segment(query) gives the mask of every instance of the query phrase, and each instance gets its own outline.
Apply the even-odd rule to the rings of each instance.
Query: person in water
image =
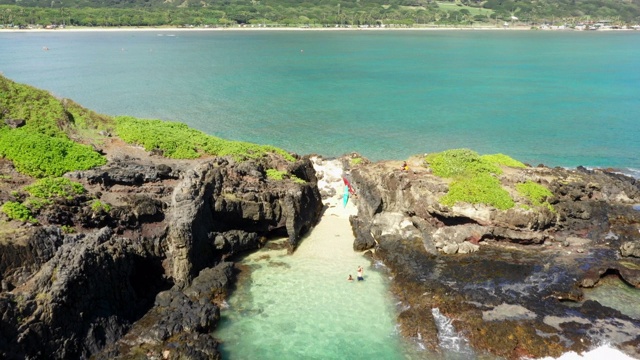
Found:
[[[357,273],[357,279],[358,281],[362,281],[364,280],[363,275],[363,268],[360,266],[358,266]]]
[[[352,282],[354,280],[351,274],[350,273],[347,280],[350,282]]]

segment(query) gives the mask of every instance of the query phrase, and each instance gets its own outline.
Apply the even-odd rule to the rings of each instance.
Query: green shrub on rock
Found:
[[[440,199],[440,203],[451,206],[458,202],[465,202],[473,204],[481,203],[492,206],[498,209],[505,210],[513,207],[515,203],[507,191],[501,187],[500,181],[496,178],[489,174],[479,174],[470,178],[462,178],[451,183],[447,194]]]
[[[281,171],[276,169],[267,169],[266,171],[266,175],[268,179],[273,180],[283,180],[287,178],[291,179],[294,183],[299,184],[304,184],[307,182],[303,179],[299,178],[295,175],[293,174],[289,174],[285,171]]]
[[[427,155],[425,161],[435,175],[446,178],[452,178],[448,193],[440,199],[440,203],[451,206],[458,202],[465,202],[473,204],[481,203],[505,210],[513,207],[515,203],[507,191],[503,189],[497,176],[503,173],[501,166],[521,168],[527,167],[520,162],[502,154],[486,155],[481,156],[477,153],[468,149],[453,149]]]
[[[12,161],[17,170],[24,174],[39,178],[52,176],[57,177],[69,171],[86,170],[106,163],[106,159],[88,146],[76,143],[65,138],[52,137],[35,132],[31,132],[24,128],[12,129],[3,126],[0,130],[0,157],[4,157]]]
[[[182,123],[159,120],[147,120],[126,116],[115,117],[117,135],[127,143],[142,145],[147,151],[160,150],[166,158],[194,159],[206,154],[216,156],[230,156],[238,160],[259,158],[269,153],[276,153],[290,161],[294,160],[293,156],[281,149],[271,146],[238,141],[231,141],[208,135],[200,131],[193,129]]]
[[[18,202],[10,201],[4,203],[0,209],[4,213],[11,219],[26,222],[36,223],[37,221],[32,215],[29,209],[24,205]]]
[[[66,134],[61,128],[68,123],[67,115],[61,102],[46,91],[35,88],[27,85],[16,83],[0,75],[0,109],[4,109],[0,115],[0,119],[18,119],[25,120],[25,124],[24,128],[29,132],[38,133],[47,136],[62,138],[67,138]]]
[[[499,154],[490,154],[482,155],[481,158],[483,160],[489,162],[493,164],[504,166],[516,168],[526,168],[525,164],[506,155],[498,153]]]
[[[72,198],[73,196],[82,194],[86,192],[86,189],[80,183],[74,182],[66,178],[59,177],[57,178],[45,178],[38,180],[31,185],[25,186],[23,190],[27,191],[30,195],[43,199],[50,199],[58,197],[63,198]]]
[[[552,197],[553,193],[549,189],[542,185],[531,181],[527,181],[524,183],[520,183],[516,184],[516,189],[519,193],[530,201],[532,205],[540,207],[541,206],[548,207],[551,211],[555,211],[554,207],[547,200]]]
[[[266,172],[267,178],[273,180],[283,180],[286,174],[286,172],[277,170],[278,169],[267,169]]]
[[[111,209],[111,205],[105,202],[96,199],[92,202],[91,207],[92,211],[95,213],[103,212],[107,212],[108,213]]]
[[[300,178],[295,175],[291,175],[290,177],[293,182],[297,184],[305,184],[306,182],[305,180]]]
[[[499,166],[485,160],[477,153],[468,149],[453,149],[438,153],[428,154],[426,160],[430,166],[433,173],[438,176],[448,178],[452,178],[463,175],[468,176],[483,173],[501,174],[502,172]]]

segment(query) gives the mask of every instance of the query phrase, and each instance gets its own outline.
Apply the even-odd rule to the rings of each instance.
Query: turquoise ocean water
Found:
[[[52,91],[58,96],[71,98],[99,112],[181,121],[208,133],[234,139],[273,144],[302,154],[313,153],[334,156],[355,150],[372,159],[402,159],[414,154],[464,147],[483,153],[503,152],[532,165],[613,167],[640,169],[640,128],[637,117],[640,112],[640,32],[574,32],[438,31],[256,32],[229,31],[207,32],[172,32],[168,30],[154,32],[42,33],[0,33],[0,70],[9,78]]]
[[[205,132],[227,138],[276,145],[301,154],[316,153],[332,157],[355,150],[374,160],[402,159],[415,154],[465,147],[484,153],[505,153],[532,165],[612,167],[640,175],[640,32],[570,32],[438,31],[257,32],[235,31],[183,32],[164,30],[132,32],[0,32],[0,71],[10,79],[42,88],[102,113],[181,121]],[[331,253],[337,245],[316,237],[315,230],[292,257],[274,253],[250,255],[243,263],[253,270],[229,300],[230,308],[224,311],[220,331],[225,359],[466,359],[474,356],[447,347],[457,342],[454,330],[443,342],[443,352],[438,355],[419,351],[416,343],[404,344],[395,331],[394,318],[397,304],[388,295],[386,273],[371,267],[362,256],[342,258],[348,251]],[[366,265],[367,284],[347,283],[343,277],[358,264]],[[340,244],[350,249],[351,238]],[[358,299],[366,299],[365,305],[357,305]]]

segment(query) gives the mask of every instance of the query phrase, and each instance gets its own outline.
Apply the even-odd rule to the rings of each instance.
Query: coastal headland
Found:
[[[283,246],[293,253],[299,242],[342,197],[343,175],[352,186],[356,211],[331,212],[350,219],[355,240],[352,248],[386,264],[392,277],[392,291],[403,305],[397,319],[403,336],[438,352],[439,344],[433,309],[448,317],[477,353],[512,359],[558,356],[567,351],[584,352],[606,342],[635,358],[640,356],[640,319],[584,297],[584,290],[598,286],[602,278],[612,277],[630,287],[640,288],[640,183],[611,169],[569,169],[529,166],[501,154],[486,156],[464,149],[415,156],[403,161],[372,162],[355,153],[340,157],[339,175],[321,160],[238,142],[222,143],[189,131],[195,142],[170,137],[189,129],[169,123],[169,132],[153,137],[161,123],[127,118],[113,119],[1,77],[0,90],[7,95],[0,111],[0,201],[1,291],[0,296],[0,354],[6,359],[41,358],[167,358],[220,359],[214,332],[222,304],[235,278],[234,256],[266,246],[272,238],[287,238]],[[52,150],[81,143],[83,148],[65,147],[60,159],[32,153],[24,144],[32,138],[40,142],[53,137]],[[50,165],[75,156],[69,167],[50,169]],[[78,166],[93,155],[97,156],[91,166]],[[21,103],[37,109],[49,111],[23,111]]]

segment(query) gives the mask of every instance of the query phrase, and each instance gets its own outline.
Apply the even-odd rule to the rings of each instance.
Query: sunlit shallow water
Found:
[[[640,290],[632,287],[622,281],[616,276],[608,276],[601,279],[596,287],[592,289],[584,289],[584,296],[585,300],[594,300],[605,306],[618,310],[626,315],[636,319],[640,319],[640,307],[638,307],[638,300],[640,297]]]
[[[402,341],[396,331],[394,302],[388,291],[385,271],[374,267],[360,254],[352,250],[353,237],[350,232],[348,219],[328,215],[302,243],[293,255],[287,255],[285,250],[262,250],[248,256],[241,263],[250,268],[250,276],[241,279],[235,291],[228,301],[230,307],[222,312],[222,320],[216,336],[223,341],[222,351],[226,359],[401,359],[405,358]],[[356,270],[359,265],[364,267],[364,281],[346,281],[349,274],[356,278]]]

